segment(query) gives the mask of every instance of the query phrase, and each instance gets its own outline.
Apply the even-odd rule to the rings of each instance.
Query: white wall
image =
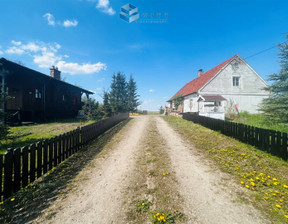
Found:
[[[226,67],[215,77],[199,91],[199,94],[218,94],[222,96],[227,99],[227,103],[231,99],[237,104],[239,111],[247,111],[250,113],[258,113],[259,106],[264,98],[268,98],[269,93],[262,89],[268,85],[265,82],[251,67],[241,60],[235,59]],[[239,86],[233,86],[233,77],[239,77]],[[234,61],[238,63],[238,65],[233,65]]]
[[[192,95],[189,95],[185,97],[184,98],[184,107],[183,111],[184,113],[189,112],[198,112],[198,104],[197,99],[198,101],[198,95],[194,94],[190,94]]]

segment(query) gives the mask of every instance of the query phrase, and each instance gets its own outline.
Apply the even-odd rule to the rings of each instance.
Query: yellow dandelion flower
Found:
[[[288,189],[288,186],[284,184],[283,187],[287,189]]]
[[[253,182],[251,182],[251,185],[253,186],[257,185]]]
[[[281,205],[278,204],[274,205],[278,208],[281,208]]]
[[[259,180],[259,177],[256,177],[256,180]]]
[[[1,205],[5,202],[0,202],[0,206]]]
[[[245,182],[241,181],[241,184],[244,185],[244,183]]]
[[[276,194],[274,193],[271,195],[276,196]]]
[[[167,175],[165,174],[167,173],[163,173],[163,176]]]
[[[250,188],[250,186],[248,185],[244,186],[247,188]]]
[[[161,214],[157,213],[156,216],[159,216]]]
[[[265,192],[265,195],[269,195],[269,193]]]
[[[160,221],[162,220],[158,217],[157,220]]]
[[[275,191],[275,193],[279,194],[279,191]]]
[[[14,198],[13,198],[9,201],[14,201],[16,199]]]
[[[278,182],[277,182],[272,183],[276,186],[280,183]]]
[[[166,172],[167,176],[169,173],[170,172]]]
[[[146,203],[142,203],[142,206],[146,205],[144,204]]]
[[[271,180],[276,181],[277,181],[277,178],[274,178]]]
[[[284,215],[284,217],[288,219],[288,215]]]
[[[268,197],[264,197],[265,200],[268,200],[270,198]]]
[[[278,201],[283,202],[283,200],[281,199]]]

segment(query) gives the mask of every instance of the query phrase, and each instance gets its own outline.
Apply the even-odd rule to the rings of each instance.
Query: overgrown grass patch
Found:
[[[247,112],[241,112],[240,115],[240,117],[235,117],[237,118],[230,120],[237,123],[242,123],[247,125],[254,126],[260,128],[269,129],[278,131],[288,133],[288,124],[275,124],[274,122],[270,122],[265,119],[263,115],[264,114],[250,114]]]
[[[267,214],[275,223],[280,222],[287,223],[288,219],[288,167],[287,162],[282,160],[267,153],[261,151],[251,146],[240,142],[234,139],[225,136],[219,133],[182,119],[173,117],[164,117],[165,120],[172,126],[185,138],[194,145],[196,149],[209,158],[223,171],[229,173],[239,185],[246,189],[247,194],[255,206],[259,208]]]
[[[81,122],[83,121],[72,119],[74,120],[65,120],[56,122],[41,124],[37,124],[24,126],[10,127],[9,132],[7,138],[0,141],[0,154],[4,154],[6,152],[7,148],[11,148],[22,147],[29,144],[34,143],[40,140],[50,138],[64,133],[75,129],[78,127],[86,125],[96,121],[91,121]]]

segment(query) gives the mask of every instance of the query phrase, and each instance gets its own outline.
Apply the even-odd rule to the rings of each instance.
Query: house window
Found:
[[[35,98],[37,99],[41,99],[41,91],[40,93],[39,89],[35,89]]]
[[[239,81],[240,77],[233,77],[233,86],[239,86]]]

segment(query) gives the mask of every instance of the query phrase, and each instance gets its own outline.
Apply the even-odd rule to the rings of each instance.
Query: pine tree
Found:
[[[109,100],[109,93],[108,91],[104,91],[103,98],[103,110],[105,114],[104,117],[110,117],[111,115],[112,110],[111,107]]]
[[[110,96],[110,103],[112,111],[113,112],[115,113],[120,112],[124,112],[128,111],[127,100],[127,85],[125,75],[119,72],[116,76],[115,73],[112,78],[111,89],[109,96]]]
[[[272,85],[266,88],[265,89],[271,92],[271,96],[263,101],[261,109],[264,113],[264,115],[268,120],[272,122],[283,123],[288,123],[288,41],[287,42],[279,45],[280,51],[279,56],[281,60],[281,69],[279,73],[270,75],[268,80],[273,81]],[[288,34],[285,38],[288,40]]]
[[[89,98],[84,98],[83,100],[84,106],[83,104],[82,110],[84,111],[85,117],[89,120],[98,120],[102,118],[101,110],[101,106],[99,104],[95,99]]]
[[[135,112],[137,111],[137,107],[141,104],[140,103],[138,99],[139,95],[137,95],[137,88],[136,83],[132,77],[131,75],[129,81],[127,84],[127,95],[128,111],[131,112]]]

